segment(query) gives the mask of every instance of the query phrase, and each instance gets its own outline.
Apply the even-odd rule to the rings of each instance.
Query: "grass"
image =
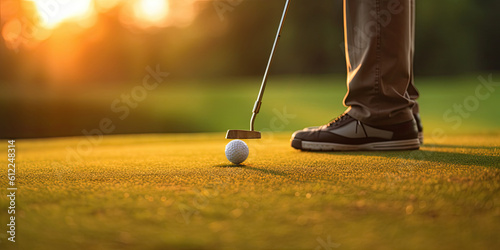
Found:
[[[266,133],[263,140],[248,141],[251,152],[248,160],[241,166],[229,165],[222,152],[226,142],[222,133],[200,134],[107,136],[93,147],[81,147],[88,141],[85,137],[17,140],[17,244],[6,242],[4,231],[0,235],[1,249],[356,249],[364,248],[377,249],[497,249],[500,245],[497,234],[500,228],[500,134],[451,135],[438,139],[427,134],[427,143],[420,151],[317,153],[295,151],[288,146],[289,133]],[[7,224],[7,197],[0,196],[0,225]],[[78,148],[82,149],[79,159],[69,152]],[[1,187],[7,186],[6,178],[1,178]],[[6,155],[4,146],[1,155]]]
[[[19,108],[0,115],[6,119],[1,128],[3,133],[26,132],[40,134],[62,131],[82,135],[81,128],[89,131],[98,128],[100,118],[110,118],[118,133],[178,131],[206,131],[215,133],[106,135],[102,138],[80,136],[48,139],[18,139],[16,143],[17,184],[16,211],[16,244],[7,241],[6,226],[0,232],[0,249],[327,249],[498,249],[500,244],[497,234],[500,229],[500,124],[498,91],[490,91],[488,98],[478,98],[476,90],[481,83],[476,77],[434,78],[419,79],[420,101],[426,143],[420,151],[316,153],[295,151],[289,145],[290,130],[324,123],[344,111],[341,101],[346,90],[343,77],[322,76],[318,77],[277,77],[270,80],[256,127],[263,132],[263,140],[249,140],[250,157],[242,166],[229,165],[223,153],[226,141],[222,132],[227,129],[247,129],[251,109],[260,83],[258,79],[239,79],[213,82],[169,83],[153,91],[122,121],[108,109],[113,100],[130,89],[70,94],[63,96],[29,93],[0,95],[0,105]],[[0,195],[0,226],[8,223],[8,196]],[[7,166],[7,142],[0,149],[0,164]],[[0,187],[7,187],[7,175],[0,178]],[[455,110],[456,105],[469,106],[460,113]]]
[[[56,135],[60,136],[81,135],[84,129],[89,131],[98,127],[102,118],[110,118],[116,126],[115,133],[155,133],[220,132],[229,129],[248,129],[250,116],[260,85],[260,78],[187,81],[167,81],[156,89],[148,93],[146,98],[137,103],[137,107],[129,109],[130,113],[122,120],[123,111],[113,112],[109,106],[122,95],[128,95],[136,85],[115,89],[82,90],[73,93],[69,91],[48,91],[18,92],[10,90],[0,91],[0,117],[4,118],[4,122],[0,123],[0,138],[20,138]],[[342,101],[346,91],[345,76],[327,76],[286,76],[272,77],[266,90],[261,111],[256,122],[256,128],[277,131],[293,131],[308,126],[324,124],[345,111]],[[422,120],[428,131],[440,128],[454,134],[497,131],[500,118],[497,111],[500,104],[498,85],[494,86],[491,92],[481,89],[480,95],[489,94],[488,98],[476,99],[476,88],[482,84],[475,76],[458,76],[460,77],[416,78],[421,95],[420,99]],[[277,113],[290,115],[288,119],[271,124]],[[468,109],[463,107],[463,114],[454,110],[455,105],[463,106],[466,101]],[[447,111],[451,111],[446,118]],[[123,104],[117,106],[123,108]]]

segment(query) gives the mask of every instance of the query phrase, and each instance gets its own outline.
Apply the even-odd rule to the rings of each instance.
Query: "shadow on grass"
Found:
[[[280,176],[287,176],[288,174],[284,172],[280,171],[278,171],[270,169],[260,168],[249,166],[245,167],[248,169],[250,169],[256,171],[262,172],[262,173],[275,175]]]
[[[445,148],[462,149],[460,148],[467,149],[475,149],[492,150],[500,150],[500,147],[488,146],[468,146],[458,145],[440,144],[425,144],[424,147],[437,148]]]
[[[243,164],[218,164],[220,165],[216,165],[213,167],[226,168],[243,168],[247,166]]]
[[[289,175],[284,172],[273,170],[271,169],[259,168],[243,164],[237,164],[239,165],[233,164],[218,164],[220,165],[216,165],[213,167],[224,168],[236,168],[247,169],[261,172],[266,174],[270,174],[280,176],[286,176]]]
[[[471,154],[455,152],[444,152],[432,150],[432,148],[443,148],[447,147],[459,149],[468,147],[445,145],[441,145],[438,147],[434,147],[434,145],[425,145],[421,150],[407,151],[373,151],[339,152],[311,152],[314,153],[327,154],[361,156],[374,156],[390,158],[397,158],[405,160],[411,160],[432,162],[439,163],[473,166],[480,166],[500,168],[500,157],[498,156],[485,155],[475,154]],[[483,147],[485,148],[477,147],[480,149],[497,149],[494,147]]]

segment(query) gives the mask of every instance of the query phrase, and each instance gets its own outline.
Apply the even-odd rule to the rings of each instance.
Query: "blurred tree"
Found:
[[[143,30],[125,28],[119,20],[119,8],[100,14],[95,26],[68,38],[68,27],[55,31],[52,37],[33,48],[21,48],[17,51],[7,49],[3,38],[0,47],[0,82],[7,83],[42,85],[56,81],[106,84],[111,82],[120,83],[130,83],[142,79],[146,65],[160,64],[172,73],[172,77],[187,77],[200,78],[226,76],[262,75],[280,18],[284,1],[250,0],[242,1],[224,14],[223,21],[211,1],[196,1],[197,17],[188,27],[168,27]],[[495,0],[441,0],[441,1],[417,1],[416,73],[430,75],[453,74],[500,69],[498,45],[500,41],[500,25],[497,21],[497,12],[500,8],[500,2]],[[335,73],[344,74],[345,68],[343,46],[342,0],[319,0],[315,1],[297,0],[292,3],[272,70],[274,74],[312,74]],[[72,73],[63,68],[73,62]],[[6,20],[2,19],[1,26],[5,25]]]
[[[417,74],[430,74],[435,75],[452,74],[468,72],[480,70],[479,65],[479,56],[481,48],[477,46],[478,44],[478,33],[484,32],[481,27],[480,13],[474,1],[470,0],[443,0],[441,1],[421,1],[417,2],[417,10],[416,41],[415,70]]]
[[[500,43],[500,23],[498,19],[498,12],[500,9],[500,1],[496,0],[482,0],[478,1],[474,1],[476,8],[476,18],[480,20],[480,22],[476,22],[477,34],[476,32],[477,39],[477,43],[476,45],[480,51],[479,58],[480,61],[478,67],[482,70],[496,71],[500,70],[500,51],[498,47]]]

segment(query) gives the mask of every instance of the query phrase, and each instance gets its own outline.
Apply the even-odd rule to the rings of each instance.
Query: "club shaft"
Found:
[[[256,116],[259,112],[262,104],[263,95],[266,87],[268,76],[269,70],[273,60],[276,48],[281,36],[281,33],[288,10],[290,0],[286,0],[286,1],[284,9],[278,29],[271,52],[267,65],[263,78],[259,93],[253,109],[252,116],[250,122],[250,130],[254,132],[254,125]]]

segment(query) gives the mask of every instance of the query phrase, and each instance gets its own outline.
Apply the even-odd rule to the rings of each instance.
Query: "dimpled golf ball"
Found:
[[[239,164],[245,161],[247,158],[249,154],[249,149],[247,145],[244,141],[240,140],[233,140],[227,144],[225,150],[225,154],[228,160],[233,163],[235,164]]]

